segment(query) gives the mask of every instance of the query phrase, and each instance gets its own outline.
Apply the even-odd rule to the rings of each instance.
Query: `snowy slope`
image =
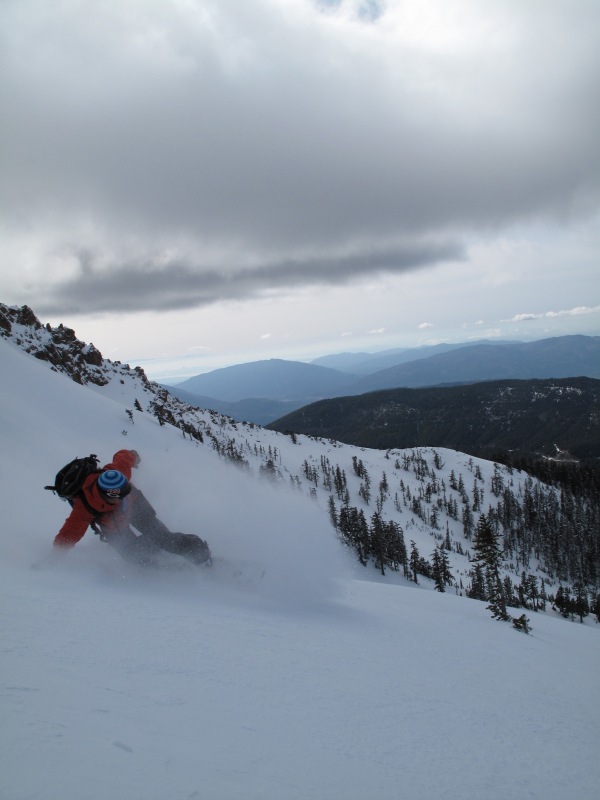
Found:
[[[204,411],[194,422],[204,431],[202,443],[144,413],[136,413],[132,425],[125,412],[144,388],[123,374],[104,387],[80,386],[5,341],[0,341],[3,376],[0,469],[3,503],[0,567],[2,622],[0,796],[8,800],[76,798],[80,800],[288,799],[351,800],[410,798],[595,798],[600,779],[597,755],[600,646],[599,629],[536,613],[531,637],[490,619],[483,603],[432,591],[424,579],[418,588],[396,575],[384,578],[361,567],[338,542],[325,512],[328,493],[319,485],[312,501],[300,465],[327,457],[348,463],[355,452],[374,470],[394,468],[384,454],[303,439],[298,441],[251,426],[236,426]],[[248,590],[211,579],[207,571],[140,573],[125,564],[90,533],[59,565],[40,571],[30,567],[45,555],[69,508],[40,487],[52,481],[56,468],[74,456],[95,452],[105,461],[122,446],[137,448],[143,459],[136,478],[170,528],[204,535],[217,555],[250,557],[265,564],[268,573],[260,586]],[[430,529],[401,512],[406,538],[414,538],[427,556],[434,547]],[[282,478],[275,482],[260,476],[269,449]],[[245,454],[246,467],[219,455],[217,446]],[[443,452],[447,465],[469,469],[467,456]],[[492,464],[480,463],[486,481],[491,478]]]
[[[457,593],[462,593],[471,583],[471,539],[465,536],[463,513],[471,513],[473,528],[480,514],[493,510],[503,527],[508,508],[514,520],[516,504],[524,517],[526,493],[539,491],[546,501],[537,505],[531,496],[529,506],[543,518],[549,504],[562,505],[558,492],[530,479],[528,475],[445,448],[417,448],[384,452],[344,445],[334,441],[302,436],[291,437],[268,431],[250,423],[238,423],[218,412],[194,408],[170,395],[164,388],[147,380],[143,370],[105,359],[93,345],[79,341],[71,328],[43,326],[29,307],[8,307],[0,303],[0,334],[13,346],[35,356],[54,371],[67,375],[102,396],[116,401],[114,424],[109,435],[137,437],[140,423],[147,425],[149,417],[175,427],[201,451],[217,451],[223,458],[262,478],[269,477],[281,496],[284,485],[293,487],[295,492],[312,498],[328,520],[332,500],[338,517],[344,501],[363,512],[369,524],[376,509],[383,520],[400,526],[407,550],[413,541],[421,558],[433,561],[433,551],[443,543]],[[571,573],[580,559],[591,560],[598,556],[581,550],[564,554],[552,565],[533,556],[537,549],[542,554],[551,537],[546,532],[544,540],[535,542],[525,527],[521,540],[510,542],[504,537],[507,552],[502,575],[510,580],[515,596],[523,574],[534,576],[538,589],[554,595],[560,583],[571,584],[580,577]],[[347,492],[345,501],[335,487],[336,472],[342,474]],[[365,477],[356,475],[357,460],[368,477],[370,498],[365,499]],[[173,526],[194,529],[196,518],[188,518]],[[572,512],[562,519],[565,537],[572,522]],[[387,582],[406,582],[387,568]],[[318,537],[317,550],[331,539],[329,525],[327,535]],[[433,589],[433,582],[423,577],[420,584]],[[504,488],[511,496],[502,510]],[[185,467],[179,459],[169,473]],[[199,459],[194,456],[191,469],[198,469]],[[160,487],[152,484],[152,495],[155,499]],[[254,502],[254,489],[250,489],[249,503]],[[144,479],[150,480],[148,469],[144,469]],[[321,563],[324,557],[319,553],[315,560]],[[74,456],[70,450],[62,461]],[[225,489],[225,504],[231,491]],[[554,613],[548,603],[545,612]],[[322,518],[316,526],[322,531]],[[209,524],[219,524],[218,517]],[[389,485],[382,490],[383,480]]]

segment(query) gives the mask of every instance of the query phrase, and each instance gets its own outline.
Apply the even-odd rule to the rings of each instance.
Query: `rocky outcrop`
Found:
[[[198,417],[196,408],[175,398],[164,388],[150,381],[140,366],[132,368],[127,364],[103,358],[102,353],[92,344],[78,340],[74,330],[61,324],[56,327],[43,325],[28,306],[12,307],[0,303],[0,335],[36,358],[47,363],[52,370],[65,374],[78,384],[92,384],[102,387],[117,382],[122,385],[127,384],[140,394],[135,401],[135,410],[151,412],[162,424],[172,425],[196,441],[203,441],[202,429],[208,428],[202,419]]]
[[[74,330],[63,325],[53,328],[48,324],[44,326],[28,306],[12,307],[0,303],[0,335],[11,340],[27,352],[39,359],[48,362],[54,370],[68,375],[76,382],[80,384],[92,383],[100,386],[109,383],[105,371],[106,364],[99,350],[92,344],[86,344],[77,338]]]

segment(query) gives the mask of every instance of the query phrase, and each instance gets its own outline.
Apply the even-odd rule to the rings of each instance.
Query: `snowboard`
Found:
[[[104,561],[80,563],[79,566],[88,569],[92,568],[110,575],[119,575],[125,578],[135,575],[150,575],[154,572],[179,572],[196,573],[204,580],[245,589],[251,589],[259,585],[267,573],[263,564],[249,559],[215,556],[202,564],[196,565],[180,557],[163,552],[151,566],[124,561],[118,555],[109,563]],[[45,570],[75,567],[74,559],[67,559],[51,554],[30,566],[35,570]]]

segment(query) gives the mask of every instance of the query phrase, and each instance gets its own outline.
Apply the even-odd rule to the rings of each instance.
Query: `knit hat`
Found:
[[[101,494],[108,499],[122,499],[130,492],[131,488],[130,484],[126,477],[119,470],[106,470],[98,476],[97,484]]]

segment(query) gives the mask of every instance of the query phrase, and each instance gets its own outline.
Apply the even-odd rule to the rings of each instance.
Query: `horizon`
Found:
[[[383,356],[397,352],[417,351],[443,344],[452,344],[468,346],[473,346],[479,344],[525,344],[559,337],[555,336],[542,336],[523,339],[476,339],[457,342],[439,341],[418,345],[414,347],[393,347],[380,350],[343,350],[335,353],[331,352],[322,354],[313,358],[304,359],[298,358],[293,359],[282,356],[271,356],[259,359],[254,359],[247,361],[235,361],[191,374],[184,374],[177,383],[169,383],[166,379],[156,378],[151,378],[143,363],[136,363],[135,366],[141,366],[150,379],[167,386],[175,387],[193,377],[222,369],[249,364],[258,363],[265,361],[287,361],[291,363],[299,363],[312,364],[319,359],[347,355]],[[600,336],[600,332],[593,332],[584,334],[577,333],[561,334],[557,336],[587,336],[591,337]],[[175,380],[176,376],[172,376],[169,380]],[[335,367],[328,367],[332,369],[339,369]]]
[[[107,351],[101,340],[84,335],[78,328],[82,328],[89,333],[103,334],[103,326],[90,328],[88,318],[78,318],[79,325],[72,319],[47,319],[40,317],[35,308],[28,304],[4,303],[8,306],[17,307],[27,304],[43,325],[50,324],[52,328],[61,325],[73,329],[77,338],[87,344],[93,344],[106,359],[142,368],[149,379],[154,382],[174,387],[190,378],[217,370],[240,365],[272,360],[281,360],[310,364],[319,359],[347,354],[383,355],[397,351],[418,350],[444,344],[468,346],[486,342],[498,344],[526,343],[564,336],[600,336],[600,328],[587,330],[582,326],[564,333],[561,329],[543,332],[517,335],[475,336],[463,339],[458,335],[437,339],[431,339],[412,344],[395,344],[389,341],[387,346],[369,347],[367,341],[365,347],[345,348],[325,350],[325,345],[317,345],[309,352],[305,350],[299,352],[282,348],[268,351],[248,353],[233,351],[228,354],[195,356],[186,355],[164,358],[142,358],[118,356],[113,352]]]

